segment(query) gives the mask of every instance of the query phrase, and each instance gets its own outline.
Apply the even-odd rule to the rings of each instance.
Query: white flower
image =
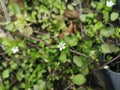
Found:
[[[107,1],[106,3],[108,7],[111,7],[115,4],[111,1]]]
[[[59,49],[61,51],[66,48],[65,45],[65,43],[61,42],[61,44],[60,42],[58,46],[57,46]]]
[[[14,52],[14,54],[18,52],[19,51],[18,47],[12,47],[11,50],[13,54]]]
[[[102,68],[104,69],[108,69],[110,67],[106,65]]]

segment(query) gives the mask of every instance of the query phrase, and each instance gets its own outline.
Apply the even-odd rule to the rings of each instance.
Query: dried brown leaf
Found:
[[[74,10],[65,10],[64,15],[66,18],[72,19],[79,18],[80,13],[78,11]]]
[[[24,0],[12,0],[19,5],[21,7],[25,6],[24,5]]]
[[[62,32],[59,36],[60,39],[63,39],[66,35],[70,35],[76,33],[77,33],[76,24],[72,22],[66,30]]]

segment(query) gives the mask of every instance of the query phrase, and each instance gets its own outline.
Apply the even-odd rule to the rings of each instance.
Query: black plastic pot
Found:
[[[119,58],[110,64],[108,69],[105,69],[100,71],[103,75],[105,77],[109,77],[106,79],[110,82],[107,88],[111,85],[112,85],[113,89],[110,90],[120,90],[120,58]],[[102,62],[105,62],[106,60],[106,56],[110,54],[104,54],[102,58]],[[112,54],[111,53],[111,55],[112,55]],[[103,73],[103,71],[104,71],[104,72]]]
[[[116,3],[115,8],[118,10],[120,10],[120,0],[116,0]]]
[[[115,89],[115,87],[111,78],[111,76],[109,72],[109,70],[108,70],[103,69],[99,70],[93,73],[94,80],[94,84],[96,84],[97,89],[96,88],[92,90],[118,90],[119,89]]]
[[[107,75],[108,74],[113,86],[114,90],[120,90],[120,73],[115,72],[110,69],[105,70],[107,71]]]
[[[99,82],[102,82],[104,84],[102,85],[101,83],[101,87],[103,87],[103,90],[120,90],[120,57],[118,58],[111,63],[107,65],[110,67],[108,69],[104,69],[98,70],[95,74],[94,72],[94,76],[96,79],[97,80],[99,81],[97,82],[100,86]],[[113,57],[115,57],[119,54],[115,55],[114,53],[112,54],[104,54],[102,57],[101,61],[99,62],[102,62],[103,65],[106,61],[106,57],[109,55]],[[118,43],[115,45],[118,47],[120,47],[120,44]],[[100,73],[101,76],[99,76]]]
[[[92,87],[95,87],[95,89],[92,90],[119,90],[120,90],[120,70],[116,70],[119,69],[120,69],[120,67],[117,68],[115,67],[120,66],[120,61],[119,63],[120,59],[120,58],[115,61],[117,62],[112,62],[112,64],[107,65],[110,67],[107,69],[101,69],[99,70],[94,72],[93,75],[93,85],[96,85]],[[106,56],[109,54],[104,54],[102,57],[101,61],[103,65],[106,61]],[[91,80],[90,82],[92,82]],[[96,88],[97,87],[97,89]]]
[[[103,69],[96,72],[97,73],[101,75],[102,76],[101,79],[102,77],[102,82],[104,82],[104,86],[102,87],[105,87],[105,90],[120,90],[120,59],[119,57],[116,61],[115,59],[115,62],[111,63],[115,65],[108,65],[111,67],[107,69]],[[115,8],[116,9],[120,11],[120,0],[116,0],[116,5],[114,6]],[[106,56],[110,54],[104,54],[102,57],[101,62],[104,63],[106,62]],[[95,76],[98,80],[99,77],[100,76],[95,74]],[[120,47],[120,44],[117,44],[118,47]],[[119,70],[117,70],[118,68]],[[99,80],[98,81],[99,83]]]
[[[116,60],[111,63],[107,65],[110,67],[106,69],[102,68],[104,69],[100,69],[98,70],[93,72],[91,76],[88,76],[88,82],[89,80],[88,85],[92,85],[90,86],[94,89],[92,90],[120,90],[120,58],[116,58],[118,59],[115,59]],[[107,55],[113,56],[114,59],[115,57],[119,54],[104,54],[101,56],[100,63],[101,61],[101,66],[105,64],[107,62],[106,59]]]

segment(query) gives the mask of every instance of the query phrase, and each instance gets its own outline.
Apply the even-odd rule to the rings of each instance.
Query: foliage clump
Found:
[[[0,69],[2,81],[3,86],[4,90],[33,90],[31,89],[38,90],[64,90],[72,89],[74,90],[79,89],[85,90],[85,88],[91,90],[91,86],[87,84],[87,80],[86,76],[90,74],[91,70],[94,70],[95,67],[99,67],[99,60],[102,54],[113,53],[119,53],[120,49],[115,44],[119,42],[120,35],[119,20],[119,15],[118,11],[114,8],[116,1],[114,0],[71,0],[28,0],[8,0],[6,5],[8,12],[10,20],[3,18],[5,13],[1,11],[3,8],[1,4],[0,13],[1,13],[0,18],[1,23],[0,34]],[[114,57],[108,56],[108,61]]]

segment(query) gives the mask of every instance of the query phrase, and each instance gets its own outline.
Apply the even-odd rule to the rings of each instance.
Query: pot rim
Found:
[[[108,71],[108,72],[115,75],[120,75],[120,72],[116,72],[112,70],[110,68],[106,70]]]

